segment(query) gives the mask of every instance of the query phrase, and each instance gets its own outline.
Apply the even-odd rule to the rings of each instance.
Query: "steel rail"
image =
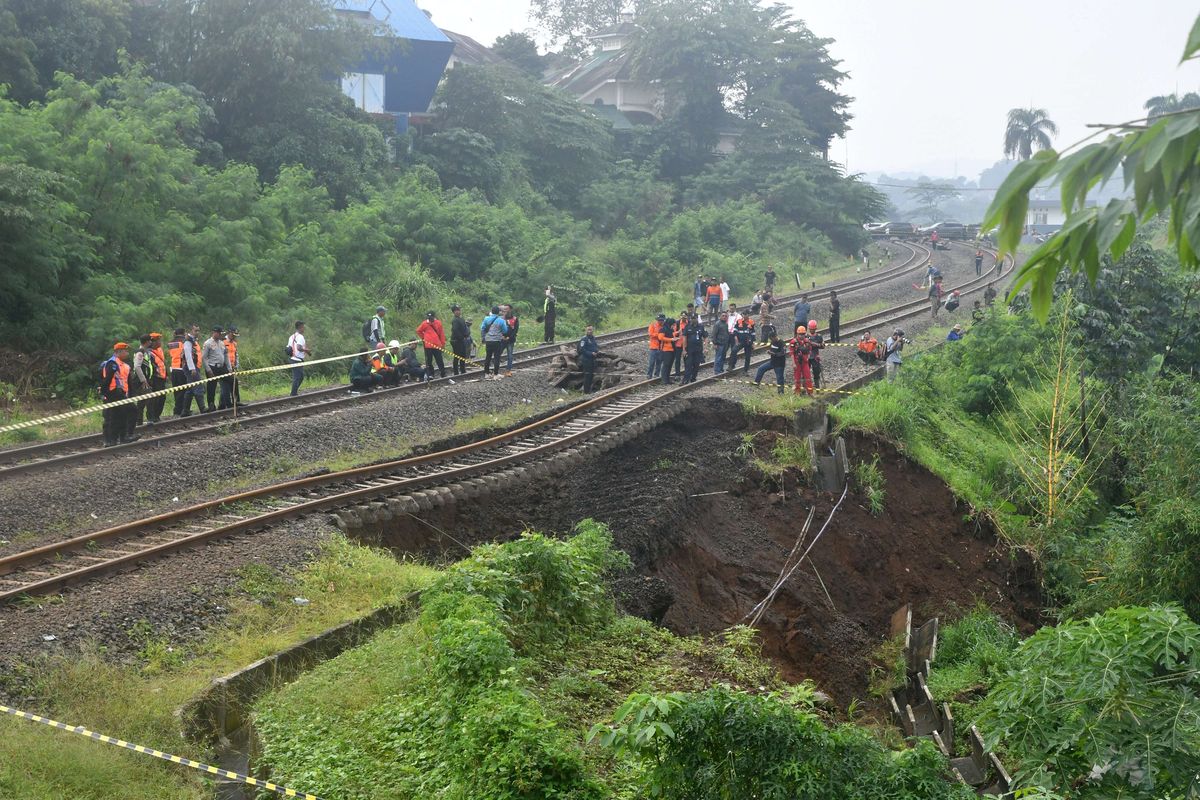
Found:
[[[616,388],[546,418],[484,440],[438,452],[289,481],[244,492],[42,546],[0,558],[0,603],[22,596],[56,591],[91,578],[211,540],[319,511],[344,507],[374,497],[414,492],[487,474],[502,466],[534,461],[570,448],[663,404],[664,398],[672,398],[701,385],[721,380],[724,375],[708,375],[691,384],[666,388],[656,379],[640,381]],[[257,512],[222,511],[242,503],[273,499],[277,506]],[[850,336],[869,328],[878,315],[847,322],[845,329]],[[901,319],[921,312],[927,301],[897,305]],[[961,291],[976,291],[983,282],[998,279],[987,275],[956,287]],[[182,536],[171,535],[170,528],[183,525]],[[104,556],[101,546],[106,544],[116,552]],[[28,576],[20,581],[4,577],[23,573]],[[857,378],[844,385],[861,385],[865,378]],[[219,523],[205,530],[201,524],[208,521]],[[645,400],[632,397],[646,392]]]
[[[345,385],[311,391],[299,395],[262,400],[238,409],[164,420],[153,428],[143,427],[143,440],[102,449],[102,435],[90,434],[0,450],[0,480],[20,474],[41,471],[131,451],[135,449],[174,443],[222,431],[317,414],[346,405],[391,396],[398,392],[419,391],[457,379],[473,379],[483,374],[483,370],[473,369],[464,374],[401,386],[360,395],[350,395]],[[836,282],[820,288],[781,297],[778,302],[784,303],[805,294],[814,300],[826,298],[832,290],[850,293],[872,287],[896,278],[914,269],[920,260],[929,256],[930,251],[921,245],[900,243],[911,251],[909,257],[900,264],[865,278]],[[515,355],[514,368],[548,363],[560,355],[561,344],[549,344],[518,351]],[[597,338],[602,344],[616,345],[635,342],[645,335],[645,328],[638,327],[603,334]]]

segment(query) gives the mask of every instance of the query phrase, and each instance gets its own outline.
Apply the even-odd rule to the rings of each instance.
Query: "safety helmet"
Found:
[[[816,331],[818,327],[818,323],[814,320],[810,320],[808,323],[808,329],[811,331]]]
[[[375,347],[375,350],[382,350],[386,349],[386,347],[383,342],[378,342]]]
[[[393,340],[388,343],[388,347],[391,348],[399,349],[401,346],[398,340]]]

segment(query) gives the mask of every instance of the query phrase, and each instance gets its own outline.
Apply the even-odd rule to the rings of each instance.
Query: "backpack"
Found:
[[[496,315],[492,317],[492,321],[488,324],[487,334],[492,334],[503,337],[503,325],[506,324],[502,316]]]

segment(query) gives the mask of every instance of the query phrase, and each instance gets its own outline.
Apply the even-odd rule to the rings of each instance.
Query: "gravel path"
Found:
[[[109,462],[95,462],[54,472],[15,476],[0,484],[0,554],[14,552],[217,497],[303,475],[331,459],[368,462],[401,455],[411,449],[452,435],[455,423],[478,414],[500,412],[525,403],[533,413],[569,396],[546,385],[545,373],[530,369],[498,381],[471,381],[378,399],[366,404],[203,439],[116,455]]]

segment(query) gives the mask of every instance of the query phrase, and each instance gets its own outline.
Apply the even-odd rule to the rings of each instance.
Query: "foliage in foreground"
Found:
[[[811,711],[811,698],[788,698],[733,691],[723,686],[697,693],[662,696],[634,695],[619,709],[611,726],[597,726],[593,732],[605,746],[634,756],[645,765],[648,794],[670,800],[761,798],[765,800],[892,799],[972,798],[970,789],[945,780],[946,763],[928,740],[898,753],[887,750],[864,729],[850,724],[829,728]]]
[[[1087,799],[1126,796],[1141,798],[1192,797],[1200,788],[1200,627],[1175,606],[1119,607],[1089,618],[1043,629],[1018,647],[1010,665],[980,706],[979,726],[992,745],[999,744],[1009,756],[1016,777],[1022,784],[1038,784]]]

